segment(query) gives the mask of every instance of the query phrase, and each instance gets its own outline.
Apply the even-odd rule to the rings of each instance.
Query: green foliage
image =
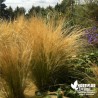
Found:
[[[54,17],[60,17],[62,16],[62,20],[65,16],[65,23],[67,27],[69,27],[77,25],[81,26],[83,29],[83,27],[87,27],[95,25],[97,25],[96,23],[98,19],[98,13],[97,15],[98,9],[97,0],[89,1],[90,0],[85,0],[85,3],[81,3],[80,1],[76,0],[63,0],[61,3],[61,4],[56,3],[58,4],[53,8],[50,6],[46,8],[42,8],[39,6],[36,7],[32,6],[32,7],[28,12],[26,15],[25,14],[25,10],[26,9],[17,7],[13,13],[13,9],[12,11],[10,7],[9,9],[7,8],[6,14],[7,12],[6,19],[12,19],[12,20],[18,16],[22,15],[25,15],[28,18],[33,17],[31,16],[45,18],[47,21],[47,17],[49,16],[51,20]],[[1,3],[5,1],[3,0],[1,0]],[[58,15],[56,14],[55,16],[55,13],[58,13]],[[3,16],[5,15],[3,14],[2,14]],[[3,9],[2,11],[4,12]],[[60,14],[61,16],[59,16]]]
[[[83,96],[81,96],[75,91],[70,88],[67,88],[64,93],[65,95],[66,96],[70,98],[83,98]]]
[[[78,1],[74,0],[69,0],[69,3],[67,3],[67,0],[63,0],[63,2],[61,4],[61,5],[57,6],[55,7],[58,7],[62,5],[62,6],[64,8],[63,11],[65,9],[66,14],[65,13],[66,20],[64,20],[68,23],[66,25],[70,27],[70,26],[77,25],[81,26],[83,29],[83,27],[87,27],[97,25],[96,23],[98,18],[98,14],[97,13],[98,9],[97,0],[93,0],[93,2],[78,3],[75,3]],[[65,6],[65,8],[64,7],[63,6]],[[72,2],[73,1],[75,2]]]
[[[91,65],[92,63],[97,64],[98,64],[98,51],[94,51],[96,52],[85,54],[87,55],[82,56],[82,58],[86,64],[87,64]]]
[[[98,21],[98,12],[97,14],[98,10],[98,4],[96,2],[92,2],[92,3],[87,4],[88,14],[89,14],[89,18],[93,19],[94,21]]]
[[[69,62],[73,64],[74,64],[76,69],[81,71],[92,77],[93,76],[92,69],[91,71],[92,64],[97,64],[98,66],[98,52],[93,52],[95,53],[89,53],[78,56],[71,61]]]

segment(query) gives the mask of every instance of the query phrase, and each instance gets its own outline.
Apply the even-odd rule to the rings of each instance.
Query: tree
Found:
[[[26,11],[24,7],[17,7],[14,12],[14,17],[16,18],[22,15],[26,15],[25,14]]]
[[[28,12],[29,17],[34,16],[35,18],[36,14],[36,11],[34,6],[32,6],[32,7]]]
[[[68,8],[72,6],[74,2],[74,0],[63,0],[61,4],[61,12],[66,13],[67,9]]]
[[[59,6],[57,4],[56,8],[57,6],[59,10],[60,7],[60,10],[59,11],[64,14],[65,14],[66,17],[68,21],[68,25],[71,26],[73,26],[75,23],[75,15],[74,17],[75,13],[75,0],[63,0]]]
[[[89,2],[88,2],[86,7],[87,7],[88,12],[89,16],[89,18],[90,18],[98,22],[98,0],[93,0]]]
[[[33,7],[29,10],[28,15],[30,17],[35,16],[33,17],[37,16],[44,17],[46,16],[46,9],[42,8],[39,6],[36,7],[32,6]]]
[[[7,7],[3,2],[6,0],[0,0],[0,18],[5,18],[6,16],[5,8]]]
[[[14,13],[12,7],[10,5],[10,7],[6,9],[6,13],[8,14],[8,18],[9,20],[13,20],[14,18]]]

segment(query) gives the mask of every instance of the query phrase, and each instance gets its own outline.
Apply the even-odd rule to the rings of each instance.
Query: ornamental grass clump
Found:
[[[24,92],[26,84],[25,86],[25,84],[27,77],[28,73],[29,73],[28,69],[30,54],[30,50],[29,52],[28,46],[24,39],[22,37],[20,29],[21,27],[19,25],[21,24],[21,20],[20,23],[14,24],[16,23],[2,23],[0,29],[0,75],[2,82],[1,80],[2,84],[1,82],[2,85],[0,86],[5,97],[6,98],[25,98]],[[20,28],[18,28],[19,26]]]
[[[1,76],[4,81],[5,81],[7,86],[5,88],[7,87],[8,96],[10,96],[6,98],[24,98],[24,91],[25,87],[24,82],[29,72],[31,73],[31,77],[34,83],[39,90],[43,91],[47,91],[51,85],[59,84],[62,83],[66,83],[70,80],[72,82],[71,80],[78,78],[80,74],[78,76],[77,72],[73,66],[70,66],[73,64],[67,64],[70,56],[71,57],[72,57],[80,54],[84,46],[85,41],[82,36],[84,35],[82,31],[80,30],[73,30],[70,34],[66,34],[66,31],[62,31],[62,24],[59,25],[61,26],[55,27],[51,24],[47,24],[44,20],[33,17],[33,18],[28,20],[22,17],[21,17],[15,21],[7,23],[7,22],[2,23],[0,27],[0,60]]]
[[[82,30],[73,30],[70,34],[66,34],[65,35],[66,31],[62,32],[62,25],[60,24],[61,25],[57,28],[54,28],[54,26],[50,24],[46,25],[42,20],[37,21],[36,19],[29,22],[29,28],[27,29],[31,30],[32,34],[31,34],[33,37],[31,43],[33,40],[32,51],[31,68],[32,75],[32,79],[33,79],[35,84],[38,88],[38,89],[42,91],[46,91],[49,90],[51,85],[60,84],[66,83],[70,81],[74,79],[74,80],[79,77],[78,71],[74,70],[75,68],[71,66],[72,64],[67,65],[69,58],[70,57],[75,56],[79,54],[85,45],[82,43],[86,43],[86,41],[84,40],[82,40],[82,34],[83,34]],[[63,32],[64,34],[64,35],[62,34]],[[82,73],[81,76],[82,78]]]
[[[0,65],[1,73],[1,77],[5,83],[4,85],[3,83],[1,84],[5,87],[3,87],[5,91],[3,92],[6,92],[5,97],[8,98],[18,98],[22,97],[20,98],[25,98],[24,95],[23,75],[22,70],[23,72],[23,66],[20,61],[21,60],[17,60],[21,58],[18,57],[13,55],[18,55],[17,52],[17,50],[16,52],[14,48],[14,52],[10,46],[5,46],[1,48],[3,49],[1,50],[0,48],[0,55],[1,53],[0,57],[0,61],[1,67]]]

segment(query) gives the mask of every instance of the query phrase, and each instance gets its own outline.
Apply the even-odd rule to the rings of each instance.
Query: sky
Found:
[[[50,5],[53,6],[57,5],[56,4],[61,2],[63,0],[6,0],[5,3],[7,6],[7,7],[11,6],[14,10],[17,6],[22,7],[23,7],[28,11],[32,6],[32,5],[36,6],[40,6],[45,8]]]

